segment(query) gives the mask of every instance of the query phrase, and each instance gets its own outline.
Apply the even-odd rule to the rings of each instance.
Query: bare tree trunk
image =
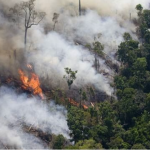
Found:
[[[81,0],[79,0],[79,16],[81,16]]]
[[[55,30],[56,22],[55,21],[53,28],[53,32]]]
[[[24,43],[24,47],[26,53],[27,45],[27,34],[28,28],[25,28],[25,32]]]
[[[99,59],[98,61],[97,59],[98,66],[97,71],[99,71],[100,65]]]
[[[97,57],[95,52],[95,62],[94,63],[96,71],[97,71]]]

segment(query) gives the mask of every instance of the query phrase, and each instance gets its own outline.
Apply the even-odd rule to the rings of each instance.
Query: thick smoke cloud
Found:
[[[64,74],[64,67],[70,67],[75,70],[78,70],[78,78],[75,84],[81,87],[90,84],[94,84],[96,88],[105,92],[110,95],[112,90],[109,84],[112,80],[110,78],[108,79],[101,74],[97,74],[93,67],[93,63],[94,59],[92,54],[88,50],[81,46],[77,46],[73,43],[80,42],[82,45],[91,44],[94,42],[94,38],[100,35],[99,39],[96,40],[100,41],[104,46],[104,52],[112,58],[116,62],[113,57],[116,51],[118,46],[123,39],[122,36],[124,32],[129,32],[135,40],[136,39],[135,32],[136,28],[130,19],[130,12],[132,15],[132,17],[136,17],[137,13],[135,9],[136,4],[141,3],[146,9],[148,5],[148,0],[142,0],[144,1],[136,0],[131,1],[129,0],[113,0],[115,1],[106,0],[105,3],[101,0],[81,0],[82,4],[82,8],[85,8],[86,10],[82,16],[78,17],[78,1],[68,0],[36,0],[36,8],[41,11],[45,11],[47,15],[44,21],[38,27],[36,26],[29,30],[28,39],[28,51],[32,51],[30,56],[29,54],[27,59],[35,65],[36,71],[40,77],[44,77],[48,76],[51,86],[59,86],[63,81],[62,77]],[[0,4],[0,17],[1,21],[0,26],[1,26],[0,31],[0,49],[1,57],[0,61],[2,65],[0,68],[2,71],[4,67],[5,68],[15,75],[19,66],[21,58],[24,57],[21,49],[23,49],[23,41],[24,33],[23,26],[19,25],[14,25],[8,18],[9,8],[19,2],[16,0],[10,2],[3,0],[1,0]],[[105,61],[100,59],[100,70],[104,70],[113,76],[113,70],[105,65]],[[54,12],[59,13],[58,23],[56,24],[55,33],[51,32],[54,24],[52,20]],[[15,50],[17,54],[17,59],[13,57],[15,57]],[[35,48],[38,51],[34,51]]]
[[[146,8],[148,8],[149,2],[149,0],[131,0],[133,1],[127,0],[112,0],[114,1],[109,0],[105,0],[105,2],[102,0],[81,0],[82,4],[83,7],[88,8],[94,9],[101,13],[101,14],[111,16],[115,16],[113,15],[117,13],[116,12],[121,15],[123,15],[127,17],[127,18],[129,17],[129,13],[135,11],[135,6],[140,3]],[[78,4],[78,0],[76,1],[72,0],[68,0],[68,1],[76,4],[76,5]],[[135,13],[134,14],[135,16]]]
[[[37,26],[35,26],[28,31],[28,52],[25,54],[23,50],[24,42],[24,29],[22,24],[15,24],[9,20],[9,8],[20,2],[17,0],[0,0],[0,75],[3,74],[17,76],[17,71],[23,59],[26,58],[28,62],[33,64],[36,72],[40,78],[44,78],[46,80],[46,84],[56,87],[60,87],[67,90],[67,85],[63,77],[65,73],[64,68],[69,67],[73,70],[78,70],[77,79],[74,84],[76,87],[83,87],[87,85],[94,85],[98,90],[106,92],[109,96],[113,91],[109,84],[113,82],[112,78],[106,78],[103,74],[97,73],[93,66],[94,56],[85,46],[87,44],[92,44],[96,36],[100,35],[100,37],[96,39],[104,45],[104,51],[108,56],[112,58],[113,62],[117,62],[114,56],[120,43],[123,39],[122,36],[125,32],[129,32],[134,39],[137,39],[135,32],[136,32],[136,27],[131,20],[137,16],[137,12],[134,7],[141,2],[144,8],[149,8],[149,0],[81,0],[82,6],[85,10],[82,14],[82,16],[78,16],[78,0],[36,0],[36,8],[41,11],[45,11],[47,15],[45,19]],[[68,134],[69,132],[66,120],[66,112],[64,108],[56,105],[52,102],[48,104],[43,103],[35,98],[29,98],[25,95],[18,95],[12,90],[5,87],[0,87],[0,120],[1,124],[0,131],[0,149],[4,145],[13,145],[14,147],[25,148],[46,148],[43,142],[38,138],[26,132],[22,129],[22,124],[25,124],[29,126],[38,127],[44,132],[58,134],[62,134],[67,138],[69,138]],[[105,61],[99,58],[100,64],[100,71],[105,70],[110,76],[114,76],[114,71],[105,64]],[[52,20],[54,12],[59,14],[58,22],[54,31],[52,31],[54,23]]]
[[[127,21],[126,24],[127,26],[127,24],[132,27],[130,28],[126,28],[119,22],[113,17],[106,17],[100,16],[97,12],[89,10],[88,10],[85,15],[84,15],[80,17],[71,17],[69,16],[64,18],[63,15],[60,19],[60,23],[58,23],[58,29],[60,32],[62,34],[69,38],[67,39],[69,40],[82,42],[80,43],[88,44],[86,43],[92,44],[93,41],[94,43],[94,38],[100,35],[99,39],[96,40],[99,40],[104,46],[104,51],[108,54],[111,52],[115,52],[117,48],[117,47],[123,39],[122,35],[126,32],[129,32],[135,38],[136,38],[133,32],[135,29],[135,27],[131,22]]]
[[[133,37],[136,38],[130,29],[122,28],[119,23],[114,18],[106,17],[102,17],[98,15],[95,11],[88,11],[84,16],[78,17],[71,17],[70,15],[62,16],[61,17],[55,32],[49,32],[46,36],[41,27],[34,28],[32,31],[31,38],[32,44],[34,45],[34,49],[38,50],[29,53],[28,60],[34,64],[36,72],[42,77],[46,79],[48,75],[47,82],[51,82],[49,84],[57,86],[62,87],[64,86],[63,82],[63,75],[65,74],[64,69],[66,67],[72,68],[74,70],[78,70],[77,79],[75,82],[75,86],[81,87],[85,86],[89,84],[94,85],[97,89],[105,92],[110,96],[113,90],[112,90],[109,84],[112,82],[111,78],[107,78],[101,74],[97,74],[93,67],[94,61],[94,54],[90,53],[84,46],[74,45],[75,41],[82,43],[83,45],[90,44],[94,43],[94,38],[100,34],[100,38],[96,40],[101,42],[104,46],[104,52],[112,57],[116,53],[117,47],[123,39],[122,35],[126,32],[130,32]],[[105,61],[100,58],[100,70],[104,70],[112,75],[113,71],[105,65]]]
[[[130,19],[130,12],[132,15],[132,17],[136,17],[137,13],[135,9],[136,4],[141,3],[146,9],[148,5],[148,0],[143,0],[142,2],[138,0],[133,0],[132,2],[128,0],[113,0],[115,1],[106,0],[105,3],[101,0],[81,0],[82,4],[82,8],[85,8],[86,10],[82,16],[78,17],[78,1],[68,0],[36,0],[36,8],[41,11],[45,11],[47,15],[45,19],[39,26],[35,26],[29,30],[28,35],[28,52],[31,52],[31,57],[28,53],[27,58],[30,62],[32,62],[38,75],[45,78],[48,77],[50,84],[55,87],[62,85],[63,88],[67,87],[64,83],[62,78],[64,74],[64,68],[69,67],[74,70],[78,70],[78,75],[77,80],[75,83],[76,86],[81,87],[89,84],[93,84],[96,88],[105,92],[110,95],[112,93],[112,89],[109,85],[112,80],[111,78],[107,78],[101,74],[97,74],[93,67],[93,63],[94,59],[93,55],[83,46],[77,46],[73,43],[81,43],[82,45],[91,44],[94,42],[94,38],[100,35],[99,39],[96,40],[100,41],[104,46],[104,52],[112,58],[115,63],[116,61],[113,56],[117,50],[118,46],[123,39],[122,36],[125,32],[129,32],[135,40],[136,39],[135,30],[136,28]],[[1,0],[0,5],[1,13],[0,43],[1,47],[0,48],[1,58],[0,60],[2,64],[1,69],[6,68],[11,73],[16,74],[18,68],[20,63],[21,58],[26,56],[22,56],[23,42],[24,33],[23,26],[18,26],[11,22],[10,21],[7,16],[9,8],[14,6],[13,5],[20,2],[14,0],[10,2],[3,0]],[[106,66],[104,60],[100,59],[100,70],[104,70],[112,76],[114,74],[112,69]],[[52,20],[54,12],[59,13],[58,23],[56,24],[55,33],[51,32],[54,24]],[[14,59],[15,55],[15,49],[17,52],[17,59]]]
[[[30,126],[37,128],[41,130],[46,133],[58,135],[59,134],[63,134],[65,138],[69,138],[69,131],[66,120],[66,113],[67,113],[64,107],[56,105],[51,101],[50,103],[42,102],[42,101],[35,98],[28,98],[26,94],[19,95],[15,93],[15,91],[6,87],[1,87],[0,90],[0,98],[1,96],[0,105],[0,120],[1,124],[0,133],[0,149],[4,145],[12,146],[20,148],[45,148],[45,146],[41,140],[33,135],[25,132],[22,127],[24,125],[31,127]]]
[[[84,49],[80,46],[77,46],[70,42],[69,42],[62,37],[64,36],[58,35],[60,34],[54,32],[50,32],[48,35],[44,36],[43,37],[40,43],[37,47],[36,56],[35,53],[36,52],[30,53],[29,61],[33,63],[35,67],[36,72],[42,77],[47,77],[48,74],[50,80],[46,81],[51,83],[49,84],[57,84],[59,78],[60,82],[63,82],[64,68],[68,67],[73,69],[74,70],[78,70],[77,79],[75,82],[75,85],[81,87],[88,84],[92,84],[96,86],[96,88],[100,90],[104,90],[107,94],[111,95],[111,89],[108,82],[106,78],[100,74],[97,74],[93,67],[92,68],[93,62],[92,64],[93,57],[88,51]],[[61,85],[60,83],[59,88]]]

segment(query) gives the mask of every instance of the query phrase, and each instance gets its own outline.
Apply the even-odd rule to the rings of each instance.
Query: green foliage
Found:
[[[79,149],[102,149],[103,148],[101,144],[102,143],[95,143],[97,142],[92,139],[88,139],[90,140],[79,141],[78,144],[77,142],[75,146]]]
[[[122,76],[116,76],[114,80],[117,88],[118,89],[123,90],[126,86],[127,88],[127,81],[126,77]]]
[[[143,10],[142,6],[141,5],[137,5],[138,10],[138,14],[139,18],[138,21],[139,25],[137,29],[137,30],[138,35],[141,39],[142,37],[143,43],[150,43],[150,30],[149,32],[150,24],[150,19],[149,21],[150,14],[150,10]]]
[[[147,65],[146,58],[136,58],[138,59],[134,62],[133,67],[134,71],[134,75],[136,75],[140,77],[141,77],[146,73],[146,69]]]
[[[118,57],[120,61],[124,63],[129,65],[130,67],[136,59],[137,57],[138,46],[139,42],[133,40],[129,40],[124,42],[123,42],[119,45],[118,50]]]
[[[63,149],[65,146],[65,141],[66,141],[64,137],[62,136],[64,135],[58,135],[55,139],[54,143],[53,144],[53,149]]]
[[[150,93],[147,94],[146,102],[146,106],[147,110],[150,110]]]
[[[75,145],[68,148],[83,149],[96,149],[100,148],[111,149],[150,149],[150,84],[150,30],[149,32],[150,24],[150,10],[143,10],[143,8],[140,4],[135,7],[138,11],[138,22],[137,33],[140,40],[138,41],[133,40],[129,33],[125,33],[123,36],[125,40],[119,44],[117,55],[118,53],[118,59],[121,63],[121,67],[119,71],[119,74],[115,76],[114,81],[116,90],[117,98],[116,100],[108,101],[110,100],[99,103],[95,104],[95,108],[91,107],[90,106],[88,110],[84,110],[71,106],[68,111],[68,125],[71,132],[72,141],[75,141]],[[94,45],[95,56],[99,55],[103,56],[103,46],[99,42],[95,42]],[[95,95],[93,89],[88,88],[88,92],[80,91],[81,93],[82,99],[86,100],[87,94],[91,92],[91,95]]]
[[[104,57],[104,51],[103,53],[104,47],[99,41],[95,41],[93,44],[93,52],[95,56],[94,55],[95,58],[94,65],[97,71],[98,71],[100,66],[98,57]]]
[[[129,41],[133,39],[132,38],[130,34],[126,32],[125,32],[123,36],[123,37],[125,41]]]
[[[109,148],[112,149],[127,149],[131,146],[127,143],[125,142],[124,141],[121,137],[117,137],[115,138],[111,138],[111,140],[109,144]]]
[[[103,55],[103,52],[102,51],[104,50],[104,46],[99,42],[97,41],[93,43],[94,48],[94,52],[98,54],[99,55]]]
[[[87,100],[87,96],[85,91],[83,91],[82,94],[82,98],[83,100]]]
[[[89,127],[91,123],[90,117],[90,113],[86,112],[85,112],[82,110],[72,106],[71,107],[68,112],[68,125],[70,129],[72,132],[71,131],[71,136],[72,136],[74,141],[77,142],[80,140],[87,139],[89,136]]]
[[[113,106],[108,102],[103,102],[105,103],[100,103],[98,106],[98,110],[97,110],[94,108],[89,108],[88,111],[85,111],[72,106],[71,107],[68,112],[68,124],[69,128],[72,132],[71,131],[72,140],[76,143],[80,142],[83,147],[84,144],[80,141],[83,140],[90,139],[90,138],[99,143],[100,140],[102,144],[108,142],[110,137],[116,133],[118,133],[119,130],[122,130],[121,124],[120,127],[117,121],[116,114],[115,110],[114,112],[113,110]]]
[[[70,90],[71,88],[71,86],[76,78],[77,71],[72,71],[71,68],[65,68],[66,75],[64,75],[63,79],[64,77],[67,81],[67,83]]]
[[[132,149],[146,149],[145,146],[141,145],[143,144],[137,143],[139,144],[134,144],[132,147]]]
[[[136,8],[138,11],[142,11],[143,9],[142,5],[140,4],[139,3],[136,7]]]

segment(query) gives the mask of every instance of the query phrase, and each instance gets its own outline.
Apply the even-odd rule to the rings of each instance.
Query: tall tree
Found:
[[[81,0],[79,0],[79,16],[81,16]]]
[[[93,48],[94,46],[93,50],[95,55],[95,58],[94,65],[97,71],[98,71],[100,66],[98,57],[101,56],[99,57],[103,57],[104,53],[103,54],[104,46],[98,41],[97,41],[93,43]]]
[[[52,20],[54,23],[53,30],[55,30],[55,27],[58,22],[59,14],[55,13],[53,15],[53,19]]]
[[[46,14],[45,12],[40,12],[36,11],[35,6],[35,1],[37,0],[30,0],[26,2],[22,2],[20,3],[15,5],[14,7],[10,8],[10,9],[13,19],[14,22],[22,22],[23,19],[24,27],[24,48],[26,52],[27,46],[27,38],[28,28],[29,30],[32,26],[37,25],[42,21]]]
[[[138,15],[140,16],[142,12],[143,8],[141,4],[138,4],[136,7],[136,8],[138,11]]]
[[[77,71],[72,71],[71,68],[65,68],[66,75],[63,76],[63,79],[64,77],[67,81],[67,83],[70,91],[71,87],[71,86],[76,78]]]

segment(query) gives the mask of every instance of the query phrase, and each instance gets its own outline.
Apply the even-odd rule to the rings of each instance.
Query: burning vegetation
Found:
[[[25,90],[29,91],[35,95],[38,95],[42,98],[40,99],[44,99],[44,96],[41,88],[40,85],[39,77],[34,73],[32,72],[28,73],[30,74],[30,77],[27,76],[23,70],[19,69],[18,72],[20,76],[20,79],[22,83],[22,86],[21,87]],[[31,69],[32,69],[32,66],[31,65],[27,65],[28,68]]]
[[[150,24],[148,16],[150,16],[150,10],[144,10],[142,5],[136,5],[139,0],[133,2],[134,6],[135,14],[128,16],[126,12],[128,8],[132,10],[129,6],[131,0],[114,0],[119,4],[126,7],[115,8],[114,2],[107,0],[107,6],[101,1],[100,9],[96,7],[99,0],[94,0],[98,2],[82,0],[77,1],[67,0],[63,2],[56,0],[26,0],[23,2],[0,0],[0,86],[0,148],[17,148],[24,149],[29,148],[80,149],[119,149],[150,148],[150,133],[149,129],[150,125],[150,88]],[[149,0],[144,0],[140,3],[144,3]],[[79,7],[78,11],[76,8],[78,2]],[[82,2],[84,6],[81,7]]]
[[[90,108],[86,105],[84,104],[81,104],[77,102],[70,98],[69,97],[68,102],[72,105],[78,107],[81,107],[86,110],[86,109]],[[80,105],[81,105],[82,106],[80,106]]]

